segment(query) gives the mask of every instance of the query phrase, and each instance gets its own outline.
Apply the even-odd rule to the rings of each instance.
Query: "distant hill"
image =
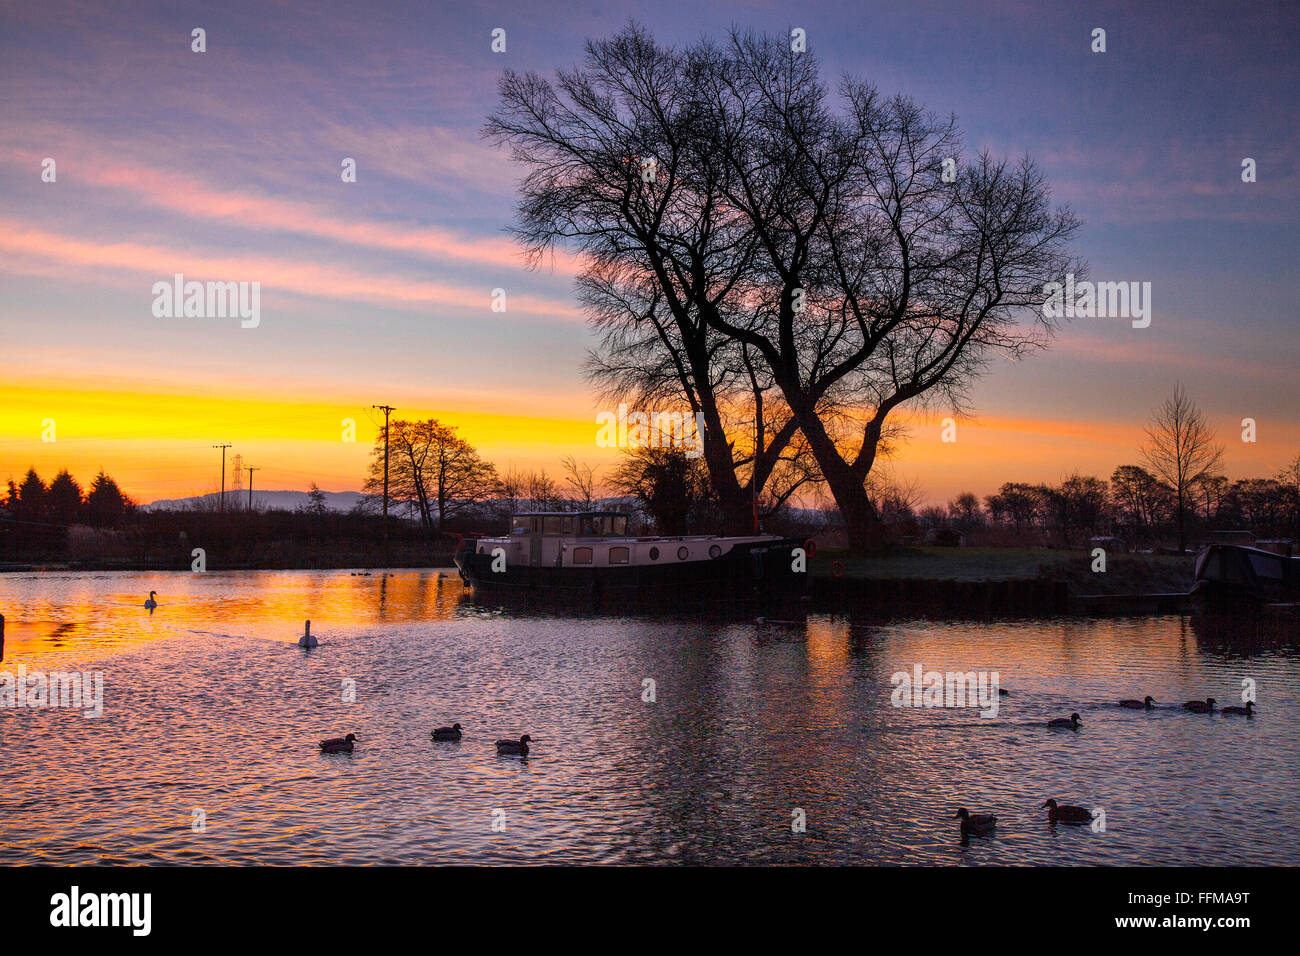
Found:
[[[304,491],[279,490],[265,491],[254,489],[252,494],[254,507],[264,510],[295,510],[308,505],[308,494]],[[143,506],[149,510],[181,510],[186,509],[215,510],[219,505],[221,496],[218,492],[196,497],[158,500]],[[327,508],[332,511],[348,512],[364,497],[358,492],[323,492]],[[226,494],[226,504],[230,509],[247,507],[248,491],[228,492]]]

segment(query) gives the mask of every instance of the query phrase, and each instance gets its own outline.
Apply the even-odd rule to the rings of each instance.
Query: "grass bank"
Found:
[[[843,550],[823,549],[810,561],[810,571],[818,578],[832,577],[832,565],[838,562],[845,578],[867,580],[918,580],[980,582],[1036,580],[1065,581],[1072,594],[1101,594],[1116,595],[1185,592],[1192,586],[1194,558],[1190,556],[1123,554],[1107,555],[1107,572],[1093,573],[1090,551],[1017,548],[920,547],[899,549],[880,555],[852,555]]]

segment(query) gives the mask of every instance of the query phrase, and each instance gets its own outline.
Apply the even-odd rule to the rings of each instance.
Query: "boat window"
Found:
[[[592,516],[585,515],[580,518],[579,534],[586,536],[592,536],[595,532]]]
[[[1256,577],[1277,580],[1281,580],[1283,576],[1281,560],[1260,554],[1249,553],[1249,560]]]
[[[573,550],[573,564],[592,564],[593,549],[589,547],[578,547]]]
[[[562,533],[562,528],[563,520],[562,516],[546,516],[544,520],[544,533],[548,535],[557,535]]]
[[[512,521],[512,534],[528,534],[531,527],[531,518],[527,516],[523,516],[515,515]]]
[[[627,547],[611,547],[608,553],[608,563],[612,565],[617,564],[625,564],[629,563],[630,549]]]
[[[613,528],[613,533],[618,536],[625,536],[627,532],[627,516],[616,516],[612,518]]]
[[[720,557],[722,552],[721,547],[715,544],[709,547],[709,554],[710,558],[716,559]]]
[[[685,546],[683,546],[678,548],[677,555],[680,560],[685,560],[689,555],[689,549]]]
[[[658,546],[652,546],[649,550],[649,556],[651,560],[658,560],[660,553]]]
[[[575,518],[571,516],[565,516],[562,521],[563,531],[564,535],[570,535],[574,534],[575,526]]]

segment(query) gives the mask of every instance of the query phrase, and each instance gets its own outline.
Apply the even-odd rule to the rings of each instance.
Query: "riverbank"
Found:
[[[1089,551],[1018,548],[929,548],[900,549],[881,555],[862,556],[831,549],[819,551],[810,563],[815,605],[894,613],[917,613],[929,616],[1039,616],[1098,610],[1156,612],[1178,610],[1193,581],[1194,558],[1190,555],[1119,554],[1107,556],[1105,572],[1092,570],[1093,560]]]
[[[1090,551],[1031,548],[970,548],[924,547],[893,550],[879,555],[853,555],[842,549],[820,549],[808,564],[814,581],[886,581],[992,583],[1047,581],[1065,583],[1071,595],[1127,595],[1186,592],[1193,583],[1194,558],[1190,555],[1117,554],[1108,556],[1106,572],[1093,572]],[[365,549],[307,550],[280,554],[262,561],[219,562],[211,553],[207,558],[207,570],[279,570],[384,569],[379,547]],[[172,571],[192,569],[188,553],[163,562],[154,558],[110,557],[58,562],[0,562],[0,572],[66,571]],[[389,568],[447,568],[453,566],[451,549],[435,551],[427,547],[404,545],[391,548]]]
[[[1090,551],[1034,548],[984,548],[924,547],[900,549],[879,555],[853,555],[845,550],[821,549],[810,562],[810,570],[816,579],[844,578],[866,580],[921,580],[955,582],[995,582],[1041,580],[1066,582],[1073,594],[1103,594],[1114,595],[1187,591],[1193,583],[1194,556],[1183,555],[1116,554],[1107,556],[1106,572],[1093,572]]]

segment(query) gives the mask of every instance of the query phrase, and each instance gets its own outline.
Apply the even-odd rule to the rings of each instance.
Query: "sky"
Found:
[[[1049,350],[1015,363],[997,359],[975,389],[955,442],[941,442],[940,416],[914,416],[888,469],[932,501],[992,492],[1004,481],[1056,481],[1075,471],[1107,477],[1117,465],[1136,461],[1149,414],[1181,381],[1220,434],[1230,478],[1273,474],[1300,452],[1297,246],[1300,4],[1279,3],[911,2],[904,4],[754,2],[306,3],[50,3],[0,3],[0,483],[35,466],[47,480],[64,466],[85,484],[103,467],[139,502],[217,490],[222,442],[255,467],[258,488],[358,490],[386,403],[402,418],[435,416],[453,425],[498,467],[559,469],[564,455],[607,468],[618,452],[596,446],[596,414],[609,406],[583,380],[581,362],[596,342],[572,293],[579,262],[563,251],[532,271],[509,236],[520,170],[479,135],[504,68],[552,74],[580,62],[584,40],[612,35],[634,17],[665,43],[687,43],[741,26],[785,35],[801,27],[828,80],[847,72],[958,118],[969,147],[1038,161],[1054,193],[1084,220],[1074,247],[1098,280],[1151,282],[1151,326],[1106,317],[1068,322]],[[179,272],[187,279],[260,282],[260,324],[245,329],[236,318],[156,317],[153,286]],[[206,31],[206,53],[191,51],[193,28]],[[506,30],[506,52],[491,51],[493,29]],[[1241,441],[1243,418],[1256,420],[1256,441]],[[1106,30],[1106,52],[1092,52],[1094,28]],[[1241,181],[1244,158],[1255,159],[1256,182]],[[343,182],[343,159],[356,160],[356,182]],[[506,290],[506,312],[490,308],[496,288]],[[45,159],[54,159],[55,181],[42,181]]]

